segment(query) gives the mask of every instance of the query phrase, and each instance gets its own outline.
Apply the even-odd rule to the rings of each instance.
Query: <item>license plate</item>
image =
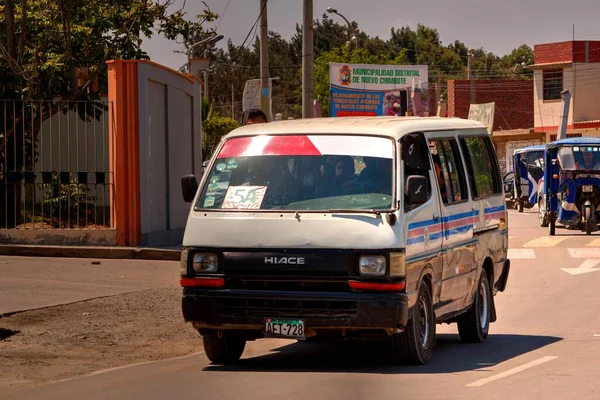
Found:
[[[271,319],[266,319],[265,324],[265,335],[272,337],[280,337],[285,338],[304,339],[305,337],[305,328],[303,320],[293,320]]]
[[[595,190],[594,189],[593,185],[585,185],[582,187],[582,191],[585,193],[591,193]]]

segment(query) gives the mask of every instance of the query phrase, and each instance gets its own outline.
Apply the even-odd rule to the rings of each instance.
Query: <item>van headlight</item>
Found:
[[[360,275],[369,276],[384,276],[387,268],[385,256],[361,256],[359,262],[359,271]]]
[[[208,253],[194,253],[192,257],[192,269],[195,274],[210,274],[218,272],[218,258],[216,254]]]

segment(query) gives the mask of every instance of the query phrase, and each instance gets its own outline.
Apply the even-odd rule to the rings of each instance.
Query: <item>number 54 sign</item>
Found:
[[[224,209],[259,209],[264,199],[267,188],[267,186],[230,186],[226,194],[222,207]]]

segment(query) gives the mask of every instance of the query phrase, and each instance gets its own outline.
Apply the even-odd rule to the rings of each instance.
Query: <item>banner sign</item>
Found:
[[[331,116],[335,117],[352,116],[365,116],[396,115],[394,104],[402,104],[403,99],[406,108],[411,110],[416,107],[412,104],[415,93],[420,93],[421,106],[416,106],[418,110],[423,110],[425,115],[429,115],[428,94],[428,67],[424,65],[383,65],[330,63],[330,96]]]
[[[472,104],[470,105],[468,117],[469,120],[474,120],[483,123],[487,128],[490,135],[492,134],[494,124],[495,104],[493,101],[492,103]]]

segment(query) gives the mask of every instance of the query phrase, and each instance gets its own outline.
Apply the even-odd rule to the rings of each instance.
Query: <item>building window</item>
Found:
[[[557,71],[543,71],[543,100],[561,100],[561,92],[563,89],[563,70]]]

